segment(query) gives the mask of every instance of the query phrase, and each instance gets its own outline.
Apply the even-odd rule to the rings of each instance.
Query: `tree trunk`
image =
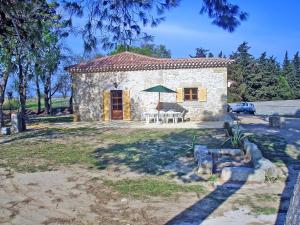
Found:
[[[44,94],[45,110],[46,114],[49,115],[50,113],[50,80],[49,76],[47,76],[45,81],[44,88]]]
[[[49,72],[49,110],[51,115],[52,113],[52,91],[51,84],[52,86],[51,81],[51,75]]]
[[[38,77],[39,78],[37,74],[35,74],[36,91],[37,93],[37,101],[38,105],[37,114],[40,114],[41,112],[41,97],[40,88],[39,81]]]
[[[71,77],[71,88],[70,93],[69,106],[69,110],[70,114],[73,114],[73,94],[74,88],[73,84],[74,86],[72,75]]]
[[[3,73],[3,77],[1,82],[0,83],[0,127],[3,127],[4,125],[4,119],[3,106],[5,95],[5,91],[9,75],[9,71],[7,71]]]
[[[4,126],[4,119],[3,106],[3,102],[5,101],[0,100],[0,128]]]
[[[69,110],[70,114],[73,114],[73,95],[71,94],[69,101]]]
[[[26,129],[26,86],[26,78],[24,73],[22,64],[20,58],[19,60],[19,96],[20,105],[21,123],[21,131],[25,131]]]

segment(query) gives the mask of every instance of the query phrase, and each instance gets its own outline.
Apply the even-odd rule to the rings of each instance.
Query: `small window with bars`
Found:
[[[187,101],[197,101],[198,99],[198,88],[184,88],[184,100]]]

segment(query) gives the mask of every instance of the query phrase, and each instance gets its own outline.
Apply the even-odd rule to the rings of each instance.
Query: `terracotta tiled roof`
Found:
[[[170,69],[193,68],[198,68],[221,67],[225,67],[232,63],[233,60],[221,58],[186,58],[178,59],[162,58],[158,58],[150,57],[134,53],[128,52],[124,52],[111,56],[97,58],[93,60],[68,67],[65,69],[71,73],[88,73],[97,72],[120,71],[148,70]]]

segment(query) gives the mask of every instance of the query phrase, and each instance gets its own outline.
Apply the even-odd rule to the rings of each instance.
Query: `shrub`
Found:
[[[245,135],[242,131],[241,131],[239,126],[237,126],[233,133],[233,135],[231,136],[226,140],[225,141],[222,145],[223,145],[230,141],[233,147],[240,147],[242,144],[242,142],[246,136]]]
[[[9,102],[6,98],[3,105],[3,110],[11,110],[9,109],[13,110],[17,110],[19,107],[19,101],[17,99],[13,99],[10,101]]]

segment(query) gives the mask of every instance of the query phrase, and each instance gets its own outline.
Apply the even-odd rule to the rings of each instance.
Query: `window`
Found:
[[[198,88],[184,88],[184,100],[187,101],[194,101],[198,100]]]

